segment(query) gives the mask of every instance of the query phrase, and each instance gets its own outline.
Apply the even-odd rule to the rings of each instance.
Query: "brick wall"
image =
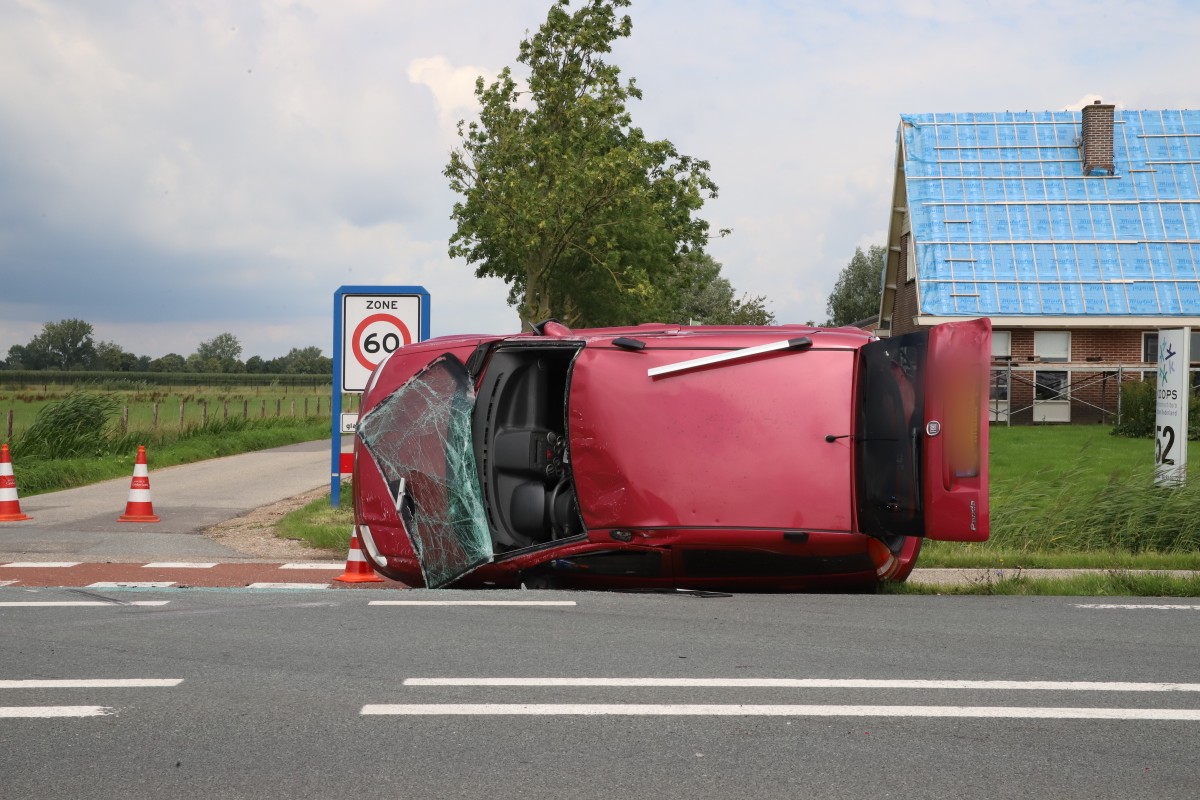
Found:
[[[914,319],[918,312],[916,282],[910,281],[910,277],[915,277],[915,273],[910,276],[910,267],[908,263],[909,243],[911,233],[901,236],[899,266],[897,273],[897,288],[891,323],[892,336],[914,331],[917,327],[914,323]]]

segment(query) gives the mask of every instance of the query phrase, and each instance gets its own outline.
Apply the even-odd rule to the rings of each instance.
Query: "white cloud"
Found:
[[[427,87],[433,95],[437,111],[438,123],[444,134],[451,136],[455,135],[458,121],[474,116],[478,109],[475,91],[477,79],[483,76],[485,83],[493,79],[488,71],[474,66],[455,67],[443,56],[415,58],[408,65],[407,76],[412,83]]]

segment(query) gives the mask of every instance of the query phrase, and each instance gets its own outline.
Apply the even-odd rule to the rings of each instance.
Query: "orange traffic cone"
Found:
[[[145,450],[145,446],[139,446],[128,498],[126,512],[117,519],[122,522],[159,522],[160,519],[153,511]]]
[[[18,521],[31,519],[31,517],[21,512],[9,451],[8,445],[4,444],[0,446],[0,522]]]
[[[345,571],[342,575],[334,579],[341,582],[384,582],[384,579],[376,575],[360,549],[356,526],[353,531]]]

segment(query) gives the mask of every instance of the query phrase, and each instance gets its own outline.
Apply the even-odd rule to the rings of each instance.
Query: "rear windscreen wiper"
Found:
[[[655,377],[694,369],[720,363],[742,360],[758,355],[775,351],[800,351],[810,348],[813,343],[810,337],[805,336],[716,354],[667,365],[650,368],[647,372],[648,377]]]

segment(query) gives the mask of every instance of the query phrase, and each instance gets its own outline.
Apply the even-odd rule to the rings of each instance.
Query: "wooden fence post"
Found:
[[[243,419],[248,420],[248,398],[243,398]]]
[[[124,404],[123,409],[121,427],[121,431],[122,435],[126,435],[128,431],[129,413],[129,406]]]
[[[8,441],[12,439],[14,422],[14,409],[10,408],[7,414],[7,418],[6,435],[5,440]]]
[[[152,431],[157,432],[158,423],[159,419],[159,404],[156,400],[153,404],[152,415]]]
[[[206,428],[208,421],[208,403],[206,398],[201,401],[202,407],[202,426]]]
[[[184,427],[184,421],[186,400],[181,400],[179,410],[179,430],[182,431]]]

